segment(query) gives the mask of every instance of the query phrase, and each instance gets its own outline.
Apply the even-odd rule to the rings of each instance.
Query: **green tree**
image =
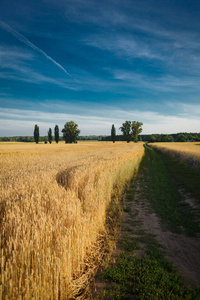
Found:
[[[190,134],[187,136],[187,138],[188,140],[193,141],[194,140],[194,136]]]
[[[55,125],[54,132],[56,144],[57,143],[59,142],[59,129],[58,125]]]
[[[53,129],[49,128],[48,135],[48,140],[51,145],[52,142],[52,130]]]
[[[75,143],[77,142],[77,138],[80,133],[80,130],[78,128],[78,124],[74,123],[76,122],[70,121],[65,124],[63,130],[62,128],[63,137],[65,141],[65,143]]]
[[[34,139],[36,143],[37,145],[39,141],[39,126],[36,124],[34,128]]]
[[[169,138],[168,134],[164,135],[162,137],[162,142],[168,142],[168,138]]]
[[[151,135],[148,140],[148,142],[153,143],[156,141],[156,137],[153,135]]]
[[[183,134],[179,134],[177,140],[177,142],[186,142],[187,140],[187,136],[186,136]]]
[[[169,135],[168,138],[169,143],[170,142],[174,141],[174,139],[172,135]]]
[[[138,136],[142,131],[142,127],[143,123],[141,122],[136,121],[132,121],[132,126],[131,124],[132,130],[132,138],[134,142],[137,142],[138,138]]]
[[[116,130],[114,124],[112,124],[111,132],[111,136],[113,143],[115,143],[116,135]]]
[[[132,139],[135,142],[137,142],[139,133],[143,132],[141,127],[143,124],[142,122],[134,121],[125,121],[120,128],[124,136],[124,140],[126,140],[128,144]]]
[[[122,132],[124,136],[124,140],[127,141],[128,144],[130,142],[132,137],[131,134],[131,121],[125,121],[120,128],[120,129]]]

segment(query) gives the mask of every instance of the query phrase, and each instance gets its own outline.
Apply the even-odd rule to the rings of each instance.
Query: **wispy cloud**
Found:
[[[199,130],[200,128],[200,104],[198,103],[182,103],[178,101],[174,102],[168,102],[166,103],[168,107],[169,107],[175,112],[176,110],[177,115],[183,117],[193,119],[199,119]]]
[[[5,67],[9,66],[9,61],[11,66],[13,62],[18,62],[33,61],[35,57],[33,54],[33,52],[27,51],[24,49],[14,46],[4,46],[0,45],[0,59],[1,67]]]
[[[16,81],[20,81],[32,83],[37,84],[41,84],[45,83],[52,84],[56,85],[65,89],[76,90],[77,90],[77,87],[69,84],[66,82],[49,77],[36,72],[31,69],[24,67],[13,66],[12,69],[16,71],[18,71],[14,74],[9,72],[1,72],[0,74],[0,78],[6,79],[10,79]],[[20,77],[19,75],[20,73]]]
[[[82,115],[78,111],[75,113],[66,113],[50,112],[35,110],[26,110],[3,108],[0,109],[0,136],[12,129],[13,135],[32,135],[34,124],[39,124],[41,131],[41,135],[45,135],[49,127],[53,128],[57,123],[61,130],[67,121],[73,120],[78,123],[82,135],[88,135],[92,134],[103,135],[109,135],[110,133],[111,126],[114,122],[118,134],[121,134],[119,128],[124,120],[137,120],[143,122],[143,134],[158,133],[173,133],[186,131],[189,132],[195,132],[197,127],[198,129],[200,124],[199,118],[200,114],[200,105],[190,105],[182,106],[182,112],[181,110],[181,105],[179,115],[167,115],[157,112],[141,110],[131,110],[127,111],[113,106],[101,106],[97,104],[97,108],[95,105]],[[186,115],[182,114],[186,108],[191,112],[198,111],[194,116],[190,114]],[[64,108],[64,104],[60,103],[59,108]],[[26,132],[28,128],[29,133]]]
[[[199,75],[200,71],[199,69],[200,65],[200,56],[199,52],[200,44],[199,40],[200,36],[196,34],[194,37],[188,33],[171,32],[170,30],[161,30],[149,29],[149,27],[141,27],[143,31],[138,35],[131,33],[122,36],[120,33],[112,32],[106,34],[90,35],[81,41],[85,44],[100,49],[100,50],[109,52],[119,58],[125,60],[133,62],[136,57],[144,61],[147,60],[147,66],[155,67],[156,65],[168,72],[174,72],[175,70],[181,74],[184,70],[187,73]]]
[[[113,122],[118,129],[124,120],[134,120],[143,121],[144,133],[152,133],[159,130],[163,132],[186,131],[193,131],[195,127],[199,129],[199,99],[200,87],[199,83],[200,69],[200,41],[198,9],[199,5],[189,7],[186,0],[177,2],[149,0],[137,1],[128,0],[123,2],[119,0],[114,1],[74,0],[42,0],[36,7],[33,3],[23,0],[19,5],[17,1],[14,6],[19,8],[15,11],[6,1],[4,8],[6,13],[0,22],[0,29],[3,37],[0,49],[0,62],[1,68],[0,79],[4,86],[11,89],[7,90],[0,87],[0,96],[4,107],[18,108],[18,110],[1,110],[2,131],[8,127],[16,130],[16,134],[24,134],[18,132],[27,132],[26,125],[31,135],[33,125],[38,122],[45,135],[50,126],[57,122],[61,127],[67,121],[72,119],[78,123],[83,134],[110,134],[110,128]],[[45,48],[50,45],[54,45],[49,53]],[[74,74],[79,82],[68,77]],[[32,40],[31,35],[35,37],[39,42]],[[59,63],[53,59],[59,57]],[[171,106],[167,101],[174,102]],[[25,34],[29,29],[29,35]]]
[[[48,83],[52,84],[68,89],[78,89],[77,85],[74,83],[70,83],[64,79],[58,79],[43,75],[39,72],[35,71],[33,66],[33,62],[35,62],[35,56],[30,52],[25,50],[18,47],[12,47],[0,46],[0,60],[1,68],[5,70],[0,72],[0,78],[5,79],[11,79],[17,81],[21,81],[33,83],[37,84]]]
[[[154,46],[154,50],[151,48],[149,46],[145,41],[134,38],[134,36],[130,36],[124,37],[119,34],[115,35],[111,34],[109,35],[99,35],[97,36],[93,35],[82,41],[87,45],[88,45],[99,48],[99,49],[108,51],[114,53],[118,56],[128,59],[132,58],[137,57],[152,59],[163,59],[163,58],[158,51],[157,52]]]
[[[8,32],[10,33],[16,38],[20,41],[34,50],[41,54],[47,59],[49,60],[54,64],[60,69],[63,71],[69,76],[75,80],[77,80],[68,72],[67,72],[65,68],[60,64],[48,55],[42,50],[31,42],[24,36],[8,25],[4,22],[0,20],[0,26]]]
[[[184,73],[181,77],[168,74],[157,75],[155,74],[150,75],[137,72],[120,69],[110,69],[110,71],[113,75],[114,79],[116,79],[120,82],[125,86],[133,87],[137,87],[143,89],[147,89],[151,91],[164,92],[170,92],[179,93],[185,91],[189,92],[190,91],[196,92],[200,91],[199,78],[194,76],[195,77],[188,76]]]
[[[112,14],[115,20],[109,16],[105,12],[101,21],[97,18],[96,22],[107,24],[107,30],[102,30],[97,34],[92,34],[82,40],[85,44],[99,49],[103,51],[109,52],[119,58],[134,63],[134,59],[137,58],[144,61],[143,68],[149,66],[154,67],[158,66],[165,72],[178,72],[180,77],[183,72],[199,76],[200,74],[200,56],[199,52],[200,44],[200,35],[198,31],[190,31],[181,27],[172,27],[162,21],[160,17],[155,18],[146,18],[138,17],[138,15],[131,14],[124,13],[123,11],[116,11]],[[155,11],[152,7],[148,9]]]
[[[148,1],[141,2],[125,1],[122,5],[121,1],[115,1],[114,6],[112,1],[103,1],[101,2],[89,0],[70,0],[66,1],[44,0],[59,6],[68,21],[81,24],[84,28],[84,25],[90,23],[91,27],[97,28],[97,30],[92,30],[93,34],[89,34],[81,40],[85,44],[100,49],[104,51],[108,51],[121,59],[134,61],[135,58],[150,60],[150,65],[155,67],[155,61],[162,68],[164,72],[179,72],[179,76],[184,72],[192,74],[200,75],[200,56],[199,52],[200,44],[200,37],[199,28],[195,22],[197,20],[193,11],[192,15],[187,3],[174,3],[169,5],[168,1],[164,2]],[[187,25],[183,23],[187,22]]]

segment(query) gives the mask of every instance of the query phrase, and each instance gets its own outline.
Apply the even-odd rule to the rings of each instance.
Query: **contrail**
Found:
[[[69,76],[75,80],[76,80],[75,78],[66,71],[64,67],[54,60],[49,56],[42,50],[29,41],[27,38],[18,32],[2,21],[0,19],[0,26],[8,32],[12,34],[12,35],[20,41],[24,43],[26,45],[30,47],[36,51],[40,53],[53,63],[59,68],[62,70]]]

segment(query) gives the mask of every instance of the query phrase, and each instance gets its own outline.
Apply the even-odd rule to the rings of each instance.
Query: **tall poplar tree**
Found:
[[[39,126],[36,124],[34,128],[34,139],[36,143],[37,145],[39,141]]]
[[[112,124],[111,133],[111,137],[114,144],[115,142],[116,134],[116,130],[114,124]]]
[[[59,129],[58,125],[55,125],[54,132],[55,140],[57,144],[59,141]]]
[[[48,140],[51,145],[52,142],[52,130],[53,129],[49,128],[48,135]]]

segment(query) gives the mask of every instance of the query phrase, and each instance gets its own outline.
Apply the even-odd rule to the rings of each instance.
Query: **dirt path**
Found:
[[[192,285],[196,286],[200,285],[200,237],[189,237],[182,234],[175,234],[169,231],[164,231],[161,226],[159,219],[155,213],[150,213],[150,209],[149,204],[147,199],[141,197],[140,191],[140,187],[137,185],[137,190],[134,194],[132,201],[129,200],[129,206],[131,207],[131,211],[137,220],[141,222],[141,228],[145,230],[147,234],[153,234],[158,242],[162,245],[165,251],[166,256],[183,276],[188,283]],[[131,227],[130,215],[124,212],[123,227]],[[185,198],[182,200],[187,201],[187,199]],[[193,205],[195,206],[194,200]]]
[[[150,266],[153,265],[154,259],[162,269],[161,259],[167,266],[168,262],[164,260],[164,256],[168,259],[183,278],[185,282],[181,281],[180,290],[184,293],[182,288],[200,287],[200,232],[199,228],[200,220],[200,201],[192,196],[192,189],[190,194],[184,190],[184,186],[176,183],[172,173],[163,168],[159,160],[155,155],[151,155],[153,150],[148,150],[143,163],[140,168],[136,178],[129,188],[124,205],[124,210],[122,223],[113,257],[113,261],[110,266],[111,270],[117,266],[123,270],[123,265],[118,264],[120,253],[130,255],[129,262],[136,258],[137,263],[143,262],[146,258],[145,254],[148,254],[148,259],[152,260]],[[168,266],[165,270],[165,274],[161,276],[169,289],[164,292],[171,292],[175,289],[175,293],[179,293],[176,289],[179,283],[175,278],[179,278],[176,272],[172,270],[169,263],[169,274],[168,271]],[[105,284],[99,276],[95,286],[96,291],[102,293],[113,289],[112,281]],[[151,267],[145,265],[144,272],[149,268],[144,283],[144,290],[154,275],[158,274],[158,269],[152,271]],[[170,277],[171,271],[175,276],[172,281],[171,291],[169,287]],[[148,287],[150,294],[160,281],[154,282],[154,288]],[[129,291],[129,298],[136,295],[130,289]],[[199,299],[199,292],[197,296],[193,295],[191,299]],[[135,285],[135,279],[131,280],[131,284]],[[144,273],[139,274],[142,279]],[[108,299],[103,297],[97,299]],[[172,185],[170,180],[168,179],[172,179]],[[168,192],[171,187],[170,194]],[[116,293],[120,292],[117,289]]]

